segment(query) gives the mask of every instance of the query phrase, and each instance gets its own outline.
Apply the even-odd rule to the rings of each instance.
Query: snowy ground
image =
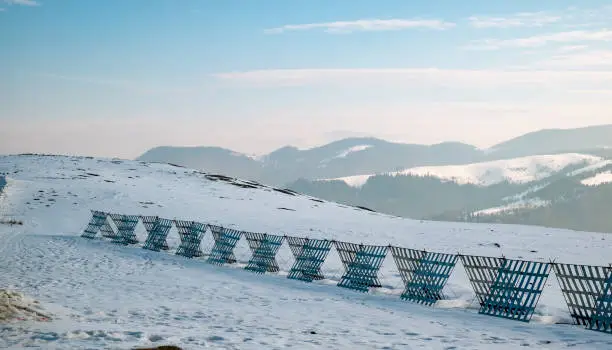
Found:
[[[242,269],[210,266],[204,262],[132,247],[122,247],[103,240],[89,241],[78,236],[89,219],[89,209],[197,220],[250,231],[334,239],[375,244],[390,244],[442,252],[514,257],[540,261],[555,258],[561,262],[606,265],[612,260],[610,235],[520,226],[423,222],[396,218],[316,200],[305,196],[292,196],[265,188],[242,188],[220,181],[209,181],[202,173],[166,165],[66,157],[13,156],[0,158],[0,171],[9,177],[4,197],[0,202],[0,216],[22,219],[25,226],[0,226],[0,288],[17,289],[40,301],[55,317],[48,324],[31,321],[0,325],[0,348],[38,347],[47,349],[86,348],[128,348],[132,346],[173,343],[191,349],[210,347],[223,349],[328,348],[372,349],[508,349],[524,346],[541,349],[612,349],[612,336],[565,324],[552,324],[571,321],[553,274],[549,280],[536,315],[530,325],[477,314],[474,297],[462,266],[457,266],[445,291],[449,298],[433,309],[399,300],[402,285],[390,253],[381,271],[384,287],[365,295],[334,286],[343,271],[338,256],[333,249],[323,271],[331,279],[311,284],[285,279],[286,272],[294,261],[286,244],[279,253],[280,275],[255,275]],[[240,261],[247,261],[249,254],[245,241],[235,250]],[[211,248],[210,234],[203,244],[205,250]],[[171,245],[176,248],[177,238],[173,231]],[[138,227],[140,238],[144,238],[144,228]]]

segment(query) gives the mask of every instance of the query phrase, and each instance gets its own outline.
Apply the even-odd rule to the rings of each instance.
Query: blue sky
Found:
[[[216,145],[248,153],[261,154],[288,144],[307,148],[345,136],[374,136],[402,142],[429,144],[444,141],[462,141],[482,147],[540,128],[565,128],[612,122],[612,4],[608,1],[484,1],[242,0],[147,0],[63,1],[0,0],[0,153],[40,152],[133,157],[156,145]]]

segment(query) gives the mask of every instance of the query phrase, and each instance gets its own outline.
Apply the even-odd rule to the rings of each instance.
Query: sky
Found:
[[[308,148],[345,137],[372,136],[400,142],[427,144],[459,140],[482,148],[542,128],[569,128],[612,123],[612,5],[611,1],[520,0],[511,1],[301,0],[115,0],[93,1],[70,0],[0,0],[0,154],[31,152],[134,158],[155,146],[218,146],[250,154],[263,154],[286,145]]]

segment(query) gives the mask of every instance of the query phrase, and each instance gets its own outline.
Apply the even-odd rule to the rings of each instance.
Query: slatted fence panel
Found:
[[[453,254],[427,252],[420,260],[414,272],[411,280],[406,284],[406,288],[401,296],[402,300],[408,300],[426,305],[434,305],[438,300],[442,300],[444,296],[442,292],[456,264],[458,256]]]
[[[337,286],[363,292],[367,292],[370,287],[382,287],[378,277],[378,273],[386,256],[388,246],[360,245],[353,260],[348,265],[348,269]]]
[[[156,217],[156,219],[149,231],[148,237],[143,246],[144,249],[155,251],[168,250],[167,237],[173,225],[173,221],[172,220]]]
[[[602,297],[606,281],[611,272],[609,267],[553,263],[553,268],[570,313],[575,323],[590,327],[593,316],[597,309],[598,300]]]
[[[201,249],[201,242],[207,228],[207,224],[191,221],[173,220],[179,234],[180,240],[180,244],[175,253],[177,255],[183,256],[188,258],[199,257],[203,256],[203,253]]]
[[[220,242],[220,238],[222,234],[224,229],[222,226],[214,225],[208,225],[211,230],[213,237],[214,242],[215,242],[212,249],[211,248],[211,253],[212,255],[212,250],[214,250],[216,245],[220,244],[223,245],[223,242]],[[237,259],[234,253],[232,248],[230,255],[226,258],[224,264],[233,264],[237,262]]]
[[[226,228],[222,228],[215,242],[215,244],[208,259],[209,263],[217,265],[222,265],[236,261],[233,251],[241,237],[243,233],[240,231],[233,229]]]
[[[296,260],[289,273],[287,278],[311,282],[314,280],[319,280],[324,279],[321,268],[332,247],[332,242],[327,240],[305,239],[303,246],[299,249],[299,253],[296,257]]]
[[[91,210],[91,218],[87,226],[81,236],[81,237],[85,238],[94,239],[98,232],[107,220],[107,213],[99,211]]]
[[[266,272],[277,272],[280,270],[277,262],[276,261],[276,255],[284,240],[284,236],[265,234],[261,234],[245,232],[245,237],[258,241],[250,247],[253,251],[252,257],[245,268],[247,270],[262,274]]]
[[[604,284],[604,287],[602,295],[598,301],[596,310],[593,316],[591,324],[590,329],[612,334],[612,274],[610,274]]]
[[[125,245],[134,244],[138,243],[138,239],[135,233],[135,229],[139,221],[139,216],[134,215],[110,214],[110,217],[117,228],[118,233],[113,242],[119,244]]]
[[[413,273],[418,267],[423,256],[425,256],[426,252],[421,250],[417,250],[406,248],[390,246],[391,253],[398,269],[400,275],[404,284],[404,286],[412,280]]]
[[[357,252],[360,248],[360,245],[358,244],[347,242],[337,241],[333,241],[333,243],[339,256],[344,268],[345,273],[348,272],[349,266],[354,260]]]
[[[519,260],[512,260],[506,259],[500,268],[495,280],[491,286],[490,291],[478,313],[504,318],[516,320],[524,322],[529,322],[532,317],[551,269],[551,264],[549,263]]]
[[[484,303],[486,298],[489,295],[491,286],[493,284],[502,265],[504,260],[503,258],[479,256],[459,255],[470,282],[481,307]]]

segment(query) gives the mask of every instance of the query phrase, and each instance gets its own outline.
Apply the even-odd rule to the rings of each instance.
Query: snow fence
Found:
[[[295,260],[286,278],[308,282],[327,279],[321,267],[334,247],[344,268],[337,286],[361,292],[368,292],[373,288],[382,288],[379,276],[380,268],[390,252],[403,283],[402,300],[431,306],[446,298],[442,291],[458,263],[463,266],[479,304],[480,314],[524,322],[530,322],[551,271],[555,274],[571,316],[575,324],[594,330],[612,334],[612,266],[594,266],[510,259],[505,258],[431,252],[388,245],[368,245],[332,240],[248,232],[193,221],[173,220],[152,216],[126,215],[92,210],[90,220],[82,234],[84,238],[94,239],[99,234],[117,244],[126,245],[140,244],[134,230],[140,221],[145,228],[148,236],[142,248],[154,251],[169,250],[168,235],[173,226],[179,231],[180,243],[175,254],[190,258],[204,257],[207,262],[216,265],[237,264],[234,251],[239,241],[243,238],[247,241],[251,255],[245,269],[259,274],[280,272],[277,255],[283,243],[287,243]],[[203,238],[210,230],[214,243],[209,251],[204,252],[201,247]]]

